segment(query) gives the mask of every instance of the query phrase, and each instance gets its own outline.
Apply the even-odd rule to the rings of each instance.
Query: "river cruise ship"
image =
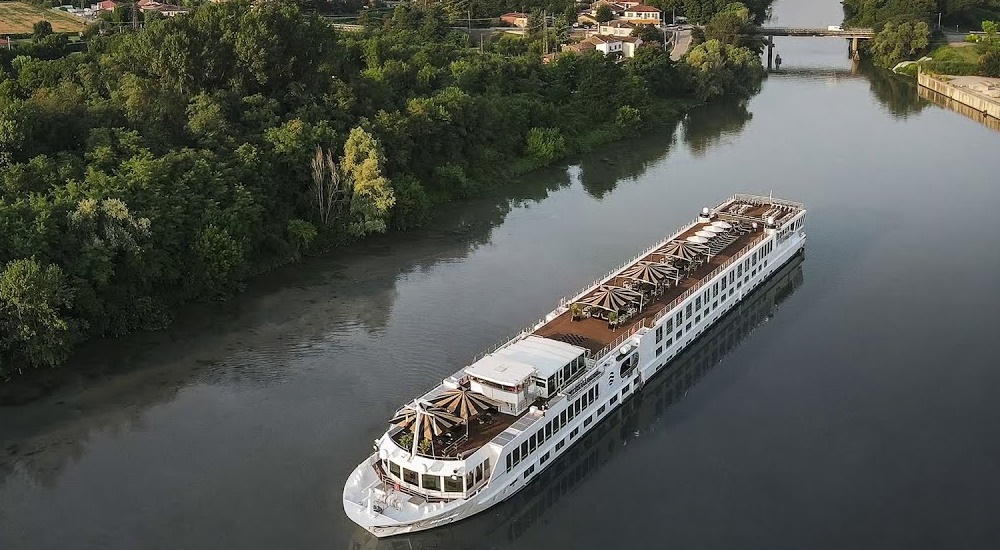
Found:
[[[374,442],[374,452],[351,473],[342,492],[345,511],[352,520],[380,538],[429,529],[465,519],[514,495],[625,401],[735,305],[805,248],[804,205],[767,196],[737,194],[714,208],[704,208],[699,217],[570,298],[563,298],[553,311],[512,338],[479,357],[397,411],[384,434]]]

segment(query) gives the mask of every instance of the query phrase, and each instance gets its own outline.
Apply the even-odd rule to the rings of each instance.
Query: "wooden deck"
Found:
[[[589,349],[592,353],[596,353],[630,330],[637,324],[653,317],[661,310],[740,251],[763,233],[763,224],[758,230],[743,235],[682,280],[646,305],[638,314],[627,322],[614,329],[610,328],[606,320],[595,318],[573,319],[571,311],[566,311],[534,332],[536,335],[565,342]],[[698,231],[704,224],[699,224],[675,237],[682,240]],[[768,208],[758,207],[747,212],[746,216],[759,217]],[[640,260],[653,261],[650,254]]]

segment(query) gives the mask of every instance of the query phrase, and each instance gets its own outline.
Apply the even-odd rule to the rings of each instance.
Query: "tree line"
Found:
[[[620,63],[599,54],[561,56],[543,65],[538,41],[505,35],[481,46],[451,28],[442,7],[399,6],[384,22],[359,34],[336,33],[320,18],[289,4],[233,2],[202,5],[188,16],[152,21],[139,31],[92,37],[84,52],[66,54],[51,35],[40,36],[33,45],[0,52],[0,377],[65,361],[75,343],[92,336],[162,328],[169,322],[171,309],[186,301],[224,298],[239,290],[248,276],[315,251],[392,229],[406,229],[427,223],[436,204],[503,184],[510,176],[655,126],[698,102],[755,93],[762,77],[759,60],[751,51],[713,39],[697,46],[683,62],[675,63],[658,47],[641,48],[635,58]]]
[[[849,26],[873,28],[877,33],[871,43],[864,46],[875,63],[884,67],[891,67],[904,60],[918,57],[927,51],[932,42],[932,30],[940,23],[942,28],[976,28],[985,20],[1000,20],[1000,0],[843,0],[845,24]],[[987,68],[992,62],[992,55],[987,48],[982,54],[990,56],[980,60],[980,65]]]

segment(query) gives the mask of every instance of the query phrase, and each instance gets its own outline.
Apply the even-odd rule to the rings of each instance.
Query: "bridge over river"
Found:
[[[876,33],[870,28],[844,28],[840,26],[829,26],[825,28],[764,27],[758,27],[754,30],[756,35],[767,37],[767,69],[771,70],[773,63],[773,51],[774,43],[773,38],[777,36],[798,37],[832,37],[851,40],[850,53],[851,58],[856,60],[858,56],[858,41],[864,39],[872,39]]]

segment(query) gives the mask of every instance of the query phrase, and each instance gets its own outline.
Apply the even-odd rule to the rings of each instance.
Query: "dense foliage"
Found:
[[[468,195],[508,176],[651,126],[682,111],[686,97],[712,98],[752,93],[760,79],[738,48],[707,46],[688,63],[675,64],[659,48],[642,48],[636,57],[620,64],[598,54],[562,56],[543,66],[536,42],[508,36],[475,48],[465,34],[451,31],[442,10],[399,7],[380,27],[358,35],[336,34],[321,20],[285,3],[211,3],[186,16],[150,22],[140,32],[93,37],[86,52],[66,55],[48,34],[31,47],[0,52],[0,375],[63,361],[75,342],[94,334],[116,335],[165,325],[171,307],[188,300],[226,297],[249,275],[326,245],[423,223],[436,202]]]

